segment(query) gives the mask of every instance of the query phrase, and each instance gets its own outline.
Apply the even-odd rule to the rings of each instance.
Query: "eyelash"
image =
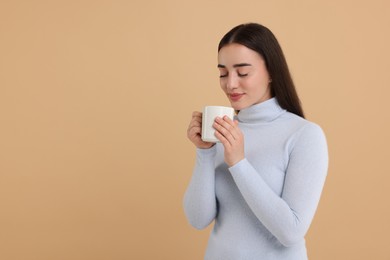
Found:
[[[248,75],[248,73],[244,74],[242,74],[238,73],[239,78],[240,77],[244,77]],[[220,75],[220,78],[228,77],[226,76],[229,74],[224,74],[226,75]]]

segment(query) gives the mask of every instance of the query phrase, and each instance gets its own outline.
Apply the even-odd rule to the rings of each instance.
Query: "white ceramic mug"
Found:
[[[233,120],[234,114],[234,109],[230,107],[218,106],[206,106],[203,111],[202,118],[202,132],[201,137],[203,141],[208,142],[219,142],[219,141],[215,136],[215,130],[212,126],[216,118],[217,117],[221,117],[221,118],[226,115],[227,116],[232,120]]]

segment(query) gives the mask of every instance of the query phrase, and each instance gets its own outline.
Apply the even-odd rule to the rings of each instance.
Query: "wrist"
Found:
[[[210,144],[212,145],[203,145],[197,146],[197,149],[203,149],[204,150],[209,149],[215,146],[215,144]]]
[[[229,168],[232,167],[233,167],[240,162],[246,158],[244,157],[241,158],[241,157],[237,159],[227,163]]]

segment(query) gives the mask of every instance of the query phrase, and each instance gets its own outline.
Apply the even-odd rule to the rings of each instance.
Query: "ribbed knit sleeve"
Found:
[[[262,178],[262,174],[255,169],[246,158],[229,168],[229,169],[238,188],[248,205],[259,220],[284,246],[290,246],[302,241],[310,225],[315,213],[324,184],[327,173],[328,163],[328,154],[326,140],[323,132],[320,127],[313,123],[309,123],[296,133],[293,139],[281,197],[273,191]]]
[[[208,226],[215,218],[217,211],[215,188],[215,161],[216,149],[214,145],[211,149],[196,149],[196,161],[192,177],[185,193],[183,202],[184,206],[184,210],[190,224],[198,229],[202,229]]]

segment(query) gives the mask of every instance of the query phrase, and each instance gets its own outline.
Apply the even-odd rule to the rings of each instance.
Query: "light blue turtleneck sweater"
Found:
[[[191,225],[198,229],[203,229],[214,221],[214,227],[209,239],[205,260],[262,260],[273,259],[300,260],[307,259],[307,255],[304,237],[311,223],[316,210],[327,174],[328,158],[326,139],[320,127],[281,108],[276,99],[276,97],[238,112],[237,118],[245,139],[245,158],[230,168],[224,161],[223,146],[219,143],[209,149],[197,149],[197,158],[192,177],[184,197],[184,210]]]

